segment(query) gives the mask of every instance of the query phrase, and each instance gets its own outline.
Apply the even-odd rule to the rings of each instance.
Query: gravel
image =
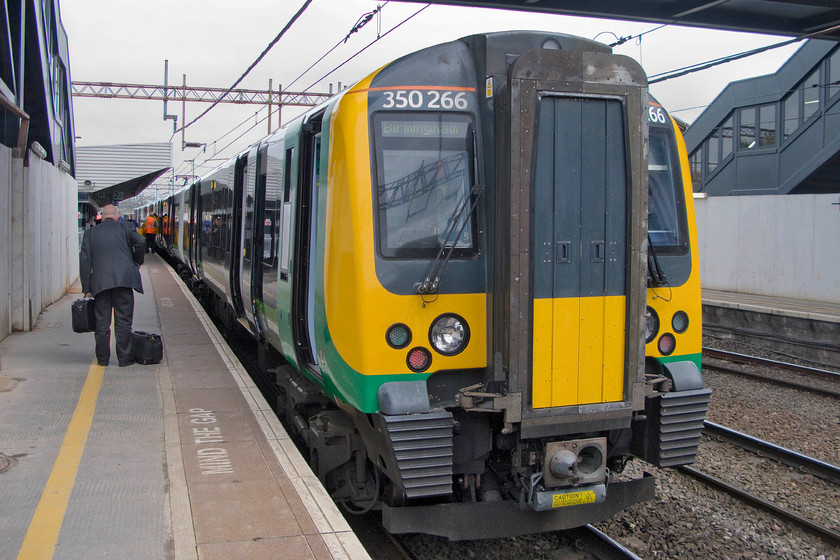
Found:
[[[792,559],[840,560],[840,548],[775,517],[714,489],[675,469],[659,469],[637,460],[630,463],[622,477],[639,477],[644,470],[657,476],[657,492],[653,501],[633,506],[609,520],[595,526],[641,557],[649,559]],[[708,417],[712,421],[834,464],[840,464],[840,404],[836,398],[820,396],[808,391],[781,387],[755,380],[709,370],[704,372],[705,382],[713,391]],[[840,487],[713,438],[704,437],[694,467],[735,484],[836,530],[840,530]],[[466,542],[452,542],[429,536],[411,536],[410,541],[421,558],[554,559],[587,559],[589,555],[576,549],[560,534],[545,533],[510,539]],[[763,355],[754,348],[713,340],[709,346],[748,354]],[[769,358],[782,359],[779,355],[765,354]]]

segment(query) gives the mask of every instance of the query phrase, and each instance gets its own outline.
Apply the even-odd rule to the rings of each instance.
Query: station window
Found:
[[[811,116],[818,112],[820,108],[820,90],[819,69],[817,69],[805,80],[803,90],[803,118],[807,120]]]
[[[792,135],[799,127],[800,123],[799,95],[799,91],[797,90],[786,98],[783,104],[784,116],[784,135],[785,139]]]
[[[715,129],[707,139],[707,167],[706,172],[707,176],[714,172],[720,162],[720,149],[721,145],[720,138],[720,129]]]
[[[828,98],[833,99],[840,91],[840,47],[829,57],[828,70],[828,76],[827,80],[828,86]]]
[[[743,151],[758,148],[775,146],[777,125],[776,118],[776,104],[767,104],[766,105],[747,107],[739,110],[739,149]]]
[[[818,67],[783,100],[784,118],[784,132],[785,138],[789,137],[795,132],[811,117],[820,111],[821,88],[820,83],[820,72]]]
[[[758,143],[760,147],[771,147],[776,145],[776,104],[770,104],[764,105],[758,108],[759,112]]]
[[[698,192],[702,191],[703,182],[702,179],[702,149],[698,149],[689,156],[689,165],[691,176],[693,191]]]
[[[755,107],[750,107],[748,108],[742,108],[739,113],[740,119],[740,130],[739,134],[740,140],[740,149],[750,149],[756,147],[755,137],[756,111]]]
[[[733,117],[730,116],[723,124],[720,128],[721,144],[721,161],[725,160],[733,151]]]

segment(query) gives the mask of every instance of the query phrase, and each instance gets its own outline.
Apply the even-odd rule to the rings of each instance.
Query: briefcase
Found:
[[[132,353],[134,362],[145,365],[156,364],[162,361],[163,355],[163,345],[161,335],[142,331],[134,331],[132,334]]]
[[[71,307],[72,321],[72,327],[74,332],[82,333],[95,331],[95,299],[79,299],[74,301]]]

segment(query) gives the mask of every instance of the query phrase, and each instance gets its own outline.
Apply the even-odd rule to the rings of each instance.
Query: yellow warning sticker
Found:
[[[597,499],[594,491],[590,490],[588,491],[584,491],[567,493],[554,495],[552,498],[552,508],[553,508],[592,503]]]

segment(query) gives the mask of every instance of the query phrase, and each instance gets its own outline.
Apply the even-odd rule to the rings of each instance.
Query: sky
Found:
[[[784,37],[711,30],[670,25],[653,31],[660,24],[526,13],[493,9],[440,6],[381,0],[315,0],[237,88],[267,89],[270,80],[292,91],[328,92],[331,84],[351,85],[395,58],[422,48],[476,33],[505,30],[543,30],[570,34],[611,43],[618,37],[645,35],[614,48],[614,52],[636,59],[650,75],[780,42]],[[75,81],[163,85],[165,60],[169,60],[169,84],[181,85],[185,74],[187,86],[228,88],[243,74],[304,4],[304,0],[64,0],[60,5],[60,16],[69,41],[71,79]],[[174,172],[160,180],[172,180],[172,175],[202,175],[268,134],[266,115],[266,108],[255,105],[220,104],[185,131],[185,142],[207,144],[206,148],[181,148],[181,133],[173,134],[173,121],[163,121],[163,101],[74,98],[74,118],[77,147],[173,141]],[[650,86],[651,93],[675,116],[690,123],[732,81],[775,72],[802,44],[796,44]],[[380,7],[379,15],[341,44],[360,17]],[[186,122],[191,121],[207,108],[207,103],[186,103]],[[181,103],[169,103],[166,113],[177,114],[181,126]],[[288,88],[312,64],[338,44],[332,53]],[[301,111],[285,106],[282,115],[284,123]]]

